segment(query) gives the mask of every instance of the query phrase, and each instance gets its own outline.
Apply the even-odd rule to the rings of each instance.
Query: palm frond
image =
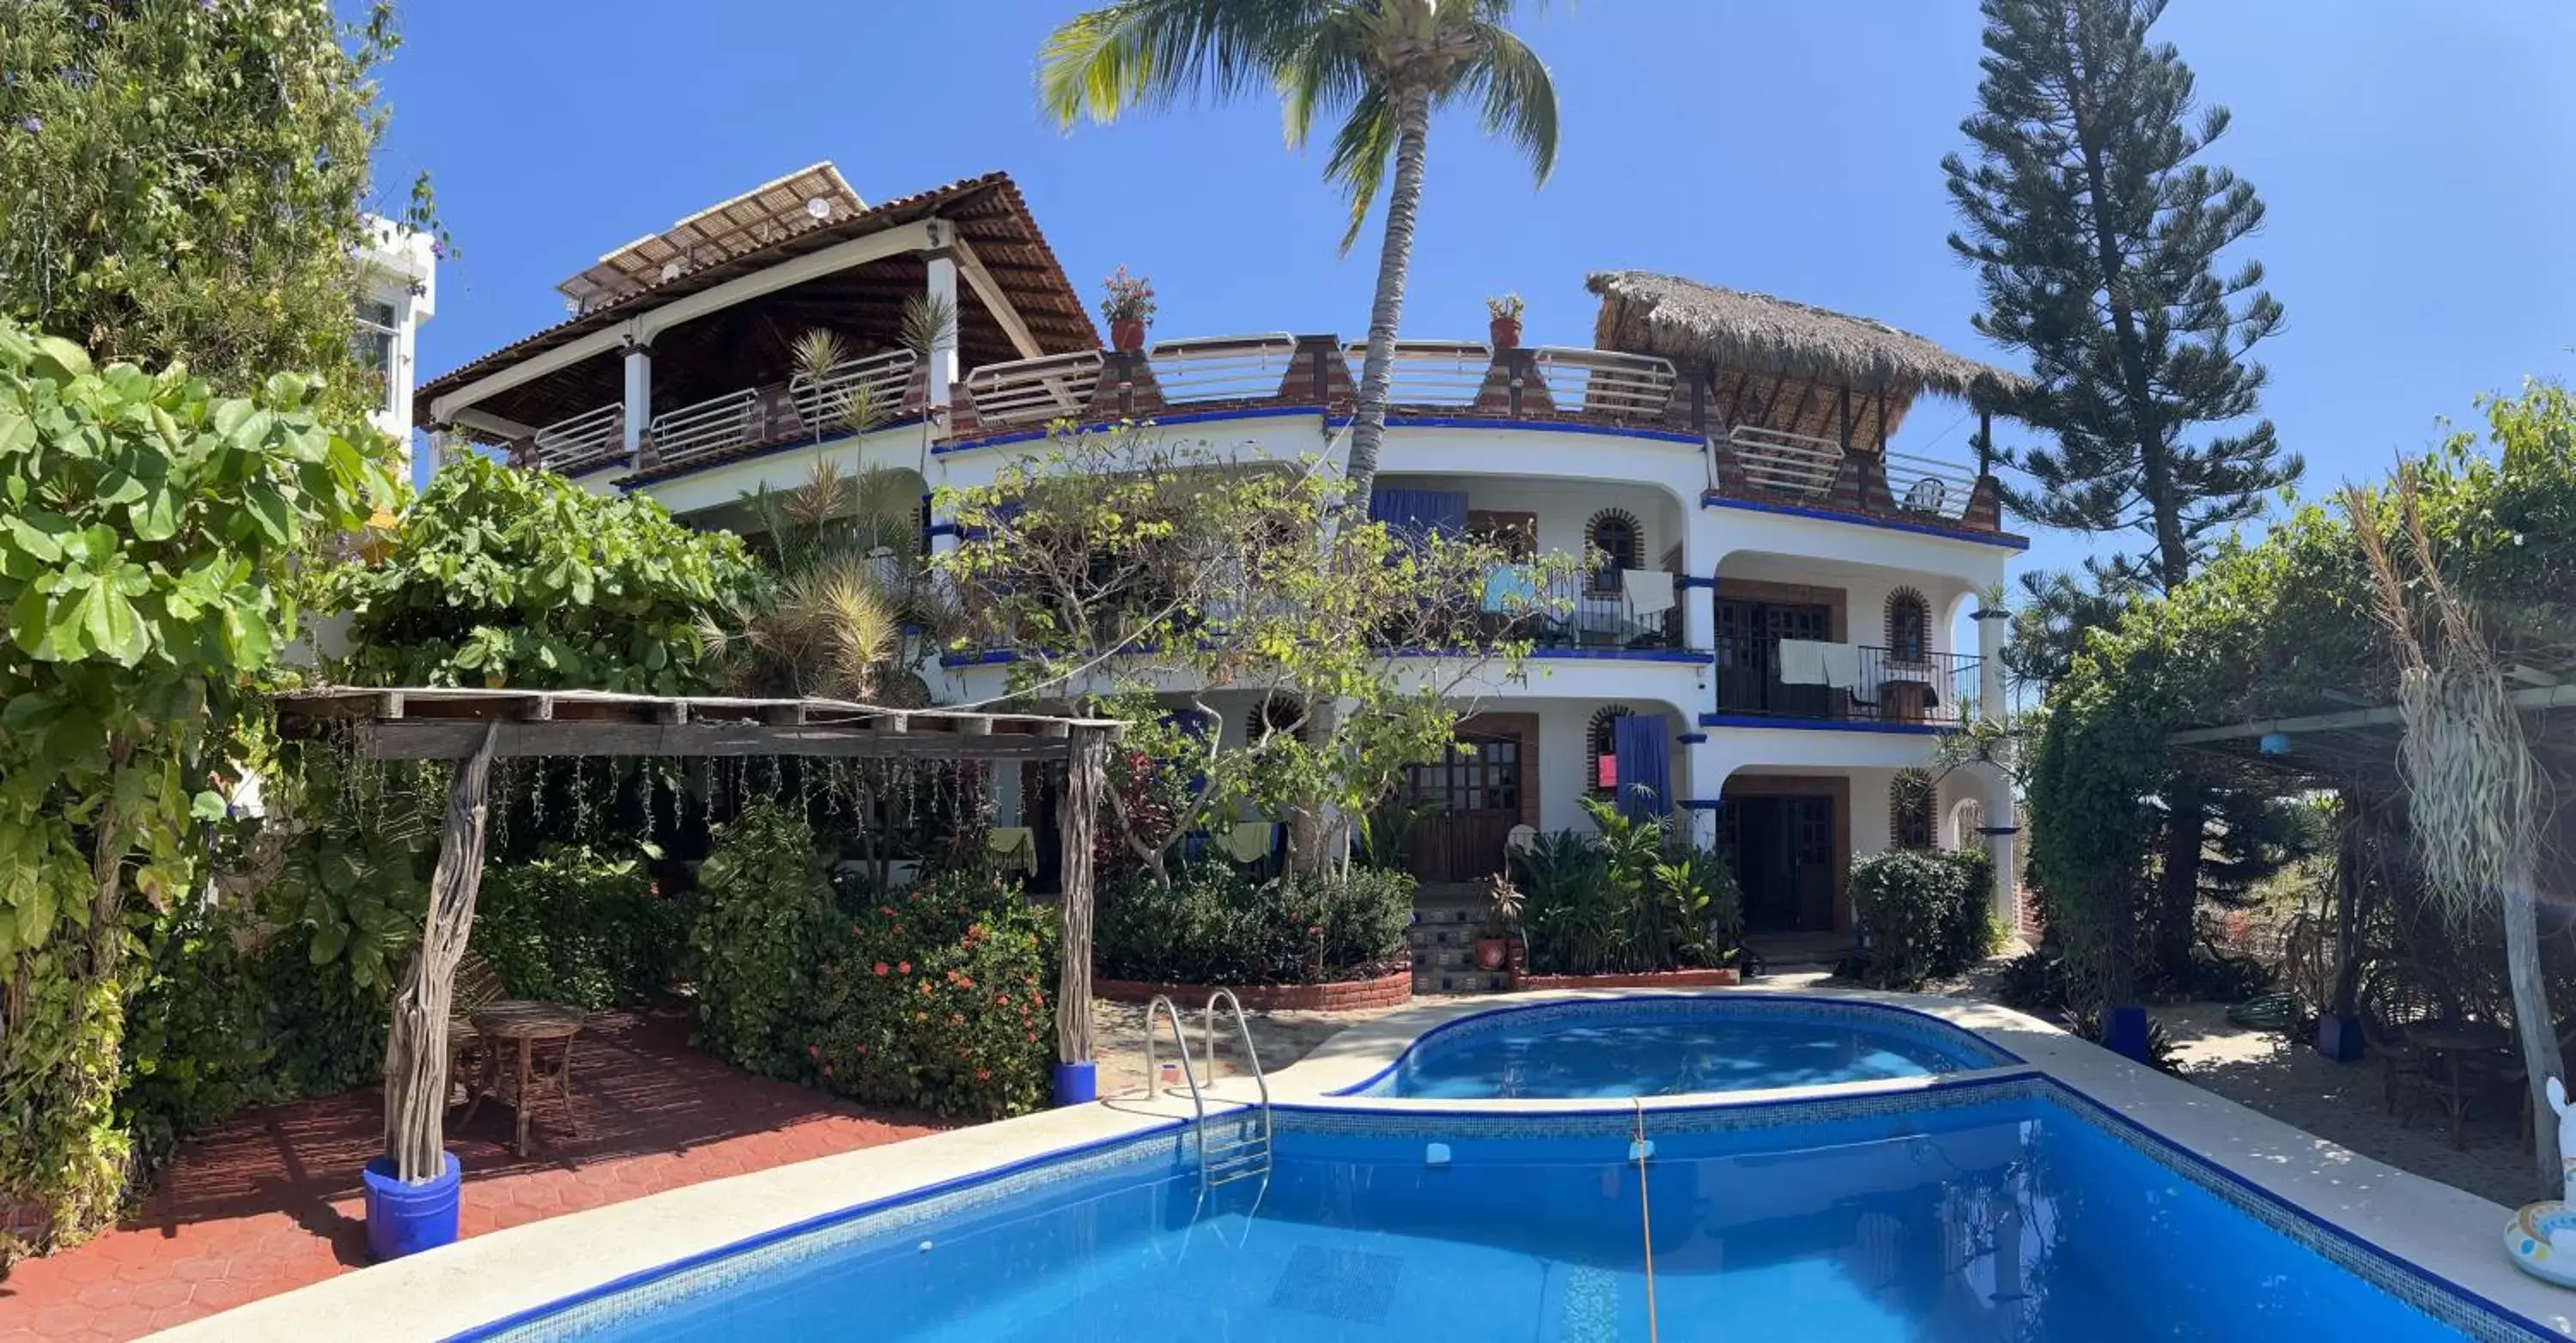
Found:
[[[790,346],[791,364],[797,375],[809,385],[822,381],[845,357],[845,347],[838,334],[818,327],[808,329],[793,339]]]
[[[1053,32],[1040,52],[1038,81],[1041,107],[1059,126],[1068,127],[1085,118],[1106,124],[1132,108],[1160,108],[1193,94],[1222,102],[1274,81],[1283,45],[1325,12],[1346,7],[1335,0],[1122,0],[1075,16]]]
[[[1550,72],[1529,47],[1507,29],[1481,18],[1472,21],[1476,54],[1459,68],[1442,97],[1463,96],[1481,99],[1481,123],[1488,134],[1500,135],[1522,151],[1531,163],[1536,181],[1543,184],[1551,174],[1559,142],[1557,105]]]
[[[920,359],[927,360],[936,349],[955,343],[958,316],[955,301],[947,297],[923,292],[907,297],[902,309],[898,339],[900,344]]]
[[[1317,114],[1345,108],[1357,100],[1373,81],[1369,58],[1372,23],[1362,12],[1348,7],[1336,7],[1289,42],[1281,58],[1277,82],[1282,101],[1284,137],[1290,150],[1302,149],[1308,140]]]
[[[1382,85],[1371,84],[1355,101],[1334,138],[1324,173],[1327,179],[1343,185],[1351,206],[1349,226],[1339,245],[1342,252],[1347,253],[1360,233],[1373,202],[1380,191],[1397,140],[1398,128],[1393,104]]]

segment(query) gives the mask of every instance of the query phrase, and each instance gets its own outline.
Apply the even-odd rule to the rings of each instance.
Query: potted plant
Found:
[[[1110,323],[1113,347],[1119,352],[1132,353],[1143,350],[1145,330],[1154,315],[1156,307],[1155,295],[1149,277],[1132,276],[1122,264],[1105,282],[1105,295],[1102,305],[1103,317]]]
[[[1497,874],[1491,880],[1491,892],[1485,916],[1479,926],[1475,946],[1475,958],[1478,969],[1490,972],[1504,969],[1509,961],[1511,944],[1517,934],[1524,898],[1505,874]]]
[[[1486,299],[1489,315],[1489,334],[1492,347],[1497,351],[1517,348],[1521,337],[1524,302],[1515,292]]]

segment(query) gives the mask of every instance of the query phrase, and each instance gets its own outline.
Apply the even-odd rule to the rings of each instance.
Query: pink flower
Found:
[[[833,1077],[834,1073],[831,1065],[825,1063],[821,1070],[821,1075],[827,1079]]]
[[[874,974],[880,977],[884,976],[889,973],[889,968],[887,964],[881,961],[874,964]]]
[[[820,1054],[819,1045],[815,1044],[809,1044],[809,1058],[814,1058],[819,1059]]]
[[[991,1075],[989,1069],[978,1069],[976,1073],[977,1080],[982,1081],[989,1081]]]
[[[903,961],[898,963],[897,969],[899,973],[907,975],[911,974],[911,967],[908,961]]]

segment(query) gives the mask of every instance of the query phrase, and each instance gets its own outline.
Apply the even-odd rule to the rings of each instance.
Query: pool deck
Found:
[[[176,1341],[298,1339],[340,1335],[358,1318],[376,1339],[437,1339],[800,1221],[1189,1118],[1188,1098],[1134,1096],[916,1139],[891,1148],[850,1152],[680,1189],[495,1232],[260,1301],[158,1335]],[[1974,1032],[2025,1062],[1975,1073],[1770,1091],[1652,1097],[1639,1101],[1646,1113],[1835,1096],[1889,1095],[2010,1074],[2047,1076],[2297,1211],[2369,1243],[2459,1290],[2576,1338],[2576,1295],[2525,1276],[2505,1258],[2499,1239],[2512,1210],[2465,1192],[2386,1166],[2000,1007],[1953,998],[1811,988],[1787,995],[1905,1007]],[[1334,1095],[1378,1075],[1425,1031],[1476,1014],[1551,1003],[1661,995],[1614,991],[1569,991],[1437,1002],[1408,1008],[1344,1032],[1269,1080],[1273,1103],[1394,1114],[1600,1111],[1599,1100],[1438,1100]],[[1229,1078],[1210,1090],[1220,1100],[1252,1100],[1250,1079]],[[1784,997],[1761,988],[1703,990],[1690,996]]]

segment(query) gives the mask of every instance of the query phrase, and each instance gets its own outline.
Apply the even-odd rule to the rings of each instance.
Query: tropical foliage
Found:
[[[1877,987],[1912,989],[1933,978],[1957,975],[1983,958],[1997,937],[1990,913],[1995,865],[1984,849],[1934,850],[1892,848],[1854,860],[1847,882],[1854,918],[1869,943],[1863,978]]]
[[[961,651],[1009,656],[1012,689],[1024,696],[1089,700],[1131,724],[1111,818],[1137,861],[1166,874],[1168,852],[1186,834],[1249,812],[1289,823],[1293,866],[1312,874],[1337,865],[1343,848],[1322,838],[1331,818],[1367,814],[1393,792],[1405,765],[1440,754],[1479,678],[1515,675],[1527,650],[1526,623],[1543,608],[1534,595],[1577,568],[1573,556],[1542,556],[1510,570],[1524,581],[1502,591],[1492,581],[1511,559],[1499,544],[1471,538],[1402,535],[1375,521],[1324,526],[1341,489],[1320,463],[1239,463],[1129,427],[1101,433],[1059,431],[1049,449],[1003,466],[990,486],[941,493],[965,539],[937,560],[981,636]],[[1256,737],[1241,748],[1221,750],[1211,691],[1243,693],[1273,707]]]
[[[1571,830],[1541,835],[1511,856],[1511,874],[1525,898],[1519,920],[1528,940],[1528,969],[1541,974],[1620,974],[1731,965],[1741,944],[1742,920],[1739,890],[1722,854],[1698,847],[1670,820],[1632,817],[1600,799],[1583,802],[1596,828],[1594,833]]]
[[[0,315],[80,341],[101,359],[155,365],[183,359],[222,394],[250,396],[274,369],[311,369],[322,377],[321,405],[333,420],[354,416],[376,400],[351,347],[356,250],[370,238],[363,210],[402,215],[412,227],[435,230],[425,178],[412,184],[408,206],[376,206],[370,159],[388,124],[375,73],[398,45],[391,3],[342,7],[324,0],[206,0],[202,3],[11,3],[0,38],[0,238]]]
[[[552,846],[534,860],[497,865],[488,871],[478,897],[471,945],[513,996],[598,1009],[649,1004],[667,989],[687,934],[682,905],[659,894],[639,853],[583,845]]]
[[[330,577],[330,601],[351,616],[344,680],[357,684],[582,688],[658,694],[701,692],[709,688],[698,633],[700,621],[755,579],[741,540],[727,532],[696,532],[674,521],[660,504],[639,494],[612,498],[590,494],[555,474],[512,469],[478,453],[451,458],[402,517],[383,553],[344,565]]]
[[[1348,195],[1351,213],[1343,249],[1355,241],[1373,203],[1392,177],[1364,364],[1351,433],[1349,497],[1365,501],[1374,479],[1392,380],[1393,355],[1425,175],[1432,112],[1462,102],[1475,105],[1487,134],[1500,134],[1527,158],[1541,184],[1553,169],[1558,136],[1555,92],[1547,68],[1507,26],[1518,0],[1118,0],[1070,19],[1051,35],[1040,57],[1040,99],[1049,116],[1068,127],[1084,118],[1110,123],[1131,108],[1159,108],[1194,92],[1225,100],[1269,88],[1281,97],[1289,147],[1302,148],[1320,121],[1336,122],[1324,173]]]
[[[314,384],[293,374],[272,376],[250,397],[222,398],[183,368],[96,367],[79,345],[0,322],[0,602],[9,624],[0,655],[0,959],[6,970],[11,1018],[0,1038],[0,1201],[27,1199],[55,1208],[53,1234],[75,1235],[103,1220],[123,1184],[128,1146],[112,1112],[125,996],[133,987],[142,931],[197,888],[205,872],[200,822],[222,814],[222,799],[203,786],[237,730],[255,731],[256,688],[298,629],[289,568],[319,541],[357,527],[390,488],[377,436],[351,437],[317,412]]]

